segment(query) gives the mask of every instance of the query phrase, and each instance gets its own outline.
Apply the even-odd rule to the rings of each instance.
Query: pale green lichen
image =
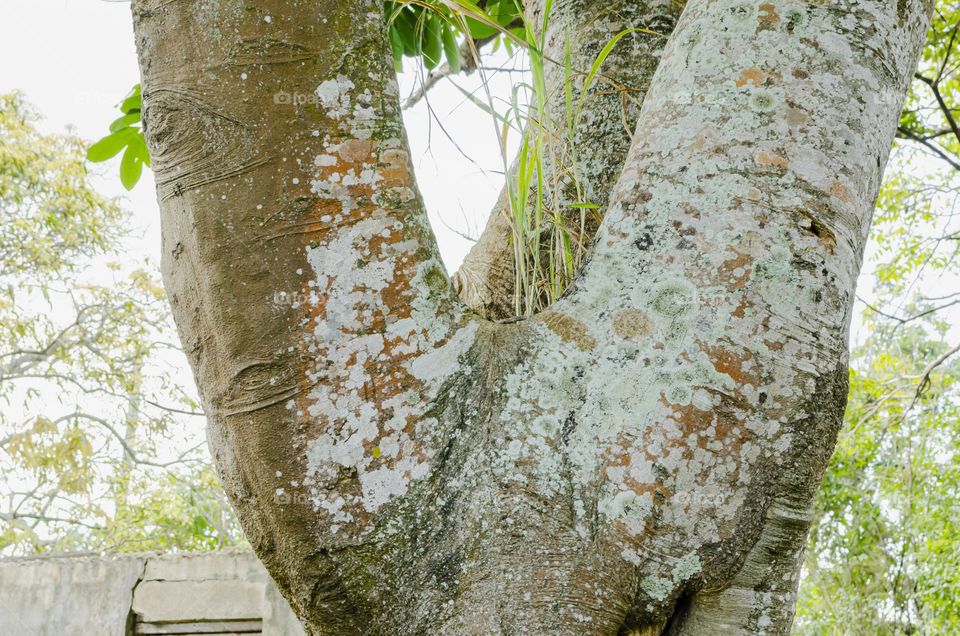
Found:
[[[673,320],[689,316],[696,307],[696,289],[689,281],[682,279],[666,280],[658,285],[651,292],[650,306],[658,316]]]
[[[675,586],[672,580],[667,578],[651,575],[643,578],[640,584],[641,589],[645,592],[652,598],[659,601],[667,598],[673,591]]]
[[[680,559],[675,563],[672,569],[672,577],[674,582],[682,582],[690,579],[702,571],[702,566],[700,558],[695,552],[691,552]]]

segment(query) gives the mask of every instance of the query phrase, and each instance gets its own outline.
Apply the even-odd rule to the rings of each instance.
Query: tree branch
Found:
[[[960,170],[960,162],[949,155],[942,149],[927,138],[922,137],[911,131],[902,127],[898,127],[898,135],[902,138],[910,140],[918,143],[931,151],[940,158],[949,164],[954,170]]]
[[[575,77],[583,77],[592,66],[596,55],[595,42],[609,40],[611,34],[606,19],[612,15],[618,16],[618,24],[642,25],[646,30],[632,34],[617,44],[601,69],[602,81],[615,89],[609,92],[595,89],[583,103],[582,124],[576,132],[576,145],[589,149],[590,160],[580,166],[583,185],[602,214],[614,181],[618,176],[629,145],[630,135],[643,102],[642,98],[657,66],[664,39],[671,33],[680,11],[680,7],[666,7],[659,3],[614,0],[602,4],[590,5],[587,11],[575,3],[556,3],[550,24],[562,23],[566,31],[547,41],[545,49],[545,83],[549,111],[560,129],[566,120],[566,81],[573,81],[573,103],[580,97],[576,81],[566,77],[564,60],[569,46],[570,66]],[[461,300],[479,314],[494,320],[504,320],[515,316],[513,297],[515,285],[513,232],[508,191],[505,187],[489,216],[484,230],[452,279]],[[527,15],[540,15],[545,3],[539,1],[526,3]],[[585,238],[589,243],[596,226],[592,224]],[[506,179],[515,179],[516,169],[509,169]],[[566,135],[557,131],[547,131],[557,137]]]
[[[925,390],[929,385],[932,372],[944,363],[951,357],[960,351],[960,343],[958,345],[946,351],[928,364],[921,374],[919,380],[916,390],[910,404],[904,412],[904,416],[911,411],[916,403],[922,396]]]

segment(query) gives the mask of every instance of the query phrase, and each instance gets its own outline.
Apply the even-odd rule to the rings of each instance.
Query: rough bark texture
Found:
[[[448,634],[787,633],[810,505],[841,419],[846,389],[846,338],[856,277],[884,163],[931,8],[931,0],[690,0],[666,46],[621,166],[607,196],[610,203],[590,260],[565,298],[535,318],[514,324],[489,323],[457,301],[441,265],[410,167],[379,3],[335,0],[226,0],[210,3],[135,0],[133,7],[143,80],[146,130],[156,169],[163,219],[164,273],[176,320],[207,410],[212,453],[251,543],[312,634]],[[556,1],[557,12],[600,3]]]

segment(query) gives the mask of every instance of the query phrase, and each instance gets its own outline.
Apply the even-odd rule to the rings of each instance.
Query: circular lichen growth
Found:
[[[654,289],[651,304],[652,310],[661,317],[673,319],[689,316],[693,312],[695,304],[696,292],[692,284],[685,280],[675,280],[662,283]]]
[[[776,101],[774,97],[770,92],[760,89],[755,91],[751,99],[751,103],[754,110],[762,112],[769,112],[774,109]]]
[[[535,433],[544,437],[553,437],[560,431],[560,423],[555,416],[542,415],[535,418],[531,426],[531,430]]]
[[[660,327],[663,343],[671,350],[677,349],[683,344],[690,331],[690,322],[682,317],[673,317]]]
[[[787,12],[784,23],[785,29],[788,33],[793,33],[798,29],[806,25],[807,17],[804,12],[794,9]]]
[[[668,402],[675,405],[686,406],[690,404],[692,397],[692,392],[688,386],[680,385],[676,385],[669,388],[666,393],[666,398]]]
[[[752,17],[755,12],[755,7],[747,3],[742,3],[729,8],[729,15],[733,18],[739,20],[747,20]]]
[[[444,292],[447,288],[448,282],[445,273],[437,267],[432,267],[424,274],[424,279],[428,288],[432,294],[439,294]]]
[[[590,335],[588,327],[578,320],[565,314],[553,311],[547,311],[540,314],[540,318],[546,326],[564,341],[575,345],[583,351],[589,351],[597,347],[597,341]]]
[[[616,313],[613,320],[613,328],[616,335],[625,340],[632,340],[644,337],[650,334],[653,326],[652,322],[644,312],[634,309],[625,309]]]
[[[727,9],[720,17],[721,24],[724,29],[731,32],[749,33],[753,31],[755,27],[755,22],[758,10],[756,6],[749,3],[740,3]]]

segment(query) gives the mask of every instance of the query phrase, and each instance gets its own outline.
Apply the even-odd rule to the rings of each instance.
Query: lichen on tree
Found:
[[[365,2],[223,1],[204,9],[183,3],[138,0],[133,5],[143,83],[145,132],[156,170],[163,217],[165,282],[208,415],[213,456],[252,545],[311,632],[319,634],[618,633],[787,633],[811,502],[839,426],[846,394],[846,336],[857,274],[880,178],[931,10],[930,1],[839,0],[829,4],[789,1],[689,0],[665,46],[639,45],[637,55],[655,73],[643,93],[629,143],[601,105],[583,139],[598,150],[592,169],[606,212],[588,260],[564,296],[546,311],[520,322],[495,322],[480,302],[458,300],[442,266],[410,165],[386,30],[380,9]],[[529,15],[552,9],[556,41],[605,29],[601,2],[527,3]],[[494,262],[506,246],[483,242],[482,262]],[[629,4],[668,16],[663,2]],[[596,20],[577,22],[579,10],[596,10]],[[278,104],[279,93],[314,97]]]

